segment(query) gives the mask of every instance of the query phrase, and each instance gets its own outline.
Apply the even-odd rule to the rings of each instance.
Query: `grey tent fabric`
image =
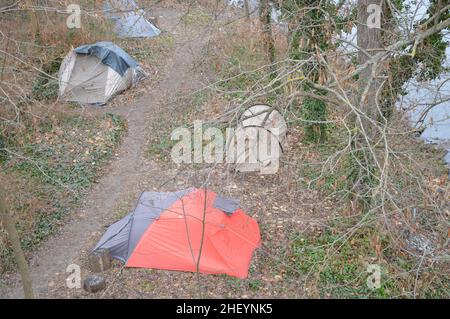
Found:
[[[269,1],[270,8],[271,12],[271,18],[273,22],[281,28],[281,31],[287,34],[287,24],[281,20],[282,13],[281,15],[281,10],[277,8],[274,4],[274,1]],[[259,12],[260,1],[258,0],[246,0],[248,1],[249,9],[251,14],[258,14]],[[244,8],[244,0],[227,0],[229,5],[231,6],[240,8]]]
[[[131,228],[132,213],[127,215],[127,216],[115,223],[110,226],[107,231],[102,237],[97,245],[94,250],[100,248],[104,248],[109,250],[111,256],[124,262],[126,261],[128,245],[128,240]]]
[[[256,11],[259,7],[259,0],[246,0],[248,1],[249,9],[252,11]],[[235,7],[244,8],[244,0],[228,0],[228,4]]]
[[[102,63],[110,67],[122,76],[124,75],[128,68],[137,68],[139,64],[122,49],[116,45],[111,42],[103,41],[93,44],[80,46],[73,50],[78,54],[82,54],[91,55],[95,56],[100,59]]]
[[[110,226],[95,247],[94,251],[101,248],[109,249],[111,257],[125,262],[138,243],[138,242],[146,230],[161,214],[165,210],[171,206],[176,201],[194,190],[192,187],[188,189],[172,193],[144,192],[142,193],[134,210],[122,219]]]
[[[104,4],[105,16],[115,22],[114,31],[119,37],[128,38],[153,37],[157,36],[162,32],[147,20],[145,18],[145,11],[139,8],[135,1],[131,0],[107,0]]]
[[[220,209],[229,215],[233,213],[238,209],[240,205],[239,200],[235,199],[218,196],[216,196],[213,206],[214,207]]]

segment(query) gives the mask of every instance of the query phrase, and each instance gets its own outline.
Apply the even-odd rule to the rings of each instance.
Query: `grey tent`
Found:
[[[259,7],[259,0],[247,0],[248,5],[251,12],[257,12],[257,11]],[[244,8],[244,0],[228,0],[228,4],[235,7]]]
[[[114,21],[114,31],[119,37],[126,38],[154,37],[159,35],[161,31],[145,18],[145,11],[139,8],[135,1],[131,0],[106,0],[104,6],[105,16],[113,21]]]
[[[275,6],[273,1],[269,1],[270,8],[271,12],[271,18],[277,27],[278,26],[283,33],[287,34],[287,26],[286,22],[283,22],[281,18],[282,13],[280,9],[279,9]],[[259,0],[247,0],[248,6],[249,4],[249,9],[251,14],[259,14],[259,10],[260,2]],[[244,0],[227,0],[229,5],[235,7],[240,8],[244,8]]]
[[[110,42],[99,42],[94,44],[81,46],[71,51],[62,62],[59,73],[59,94],[65,101],[73,101],[81,103],[104,105],[113,95],[125,90],[135,84],[144,77],[145,73],[139,66],[137,62],[118,46]]]

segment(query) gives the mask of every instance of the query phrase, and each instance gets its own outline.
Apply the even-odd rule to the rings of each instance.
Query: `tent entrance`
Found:
[[[97,57],[89,55],[83,55],[77,54],[75,62],[66,90],[69,94],[68,99],[70,101],[77,101],[77,102],[90,104],[91,103],[106,102],[105,83],[107,83],[109,67],[103,64]]]

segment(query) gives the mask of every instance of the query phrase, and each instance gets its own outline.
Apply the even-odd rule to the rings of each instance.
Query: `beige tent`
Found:
[[[117,46],[109,42],[100,42],[93,45],[88,45],[77,48],[70,52],[63,61],[60,68],[59,77],[59,93],[60,97],[67,101],[72,101],[85,104],[91,104],[104,105],[114,95],[129,88],[143,77],[143,72],[132,58]]]
[[[275,109],[268,105],[254,105],[246,110],[242,115],[235,132],[227,147],[228,156],[233,156],[236,171],[243,172],[259,172],[262,174],[274,174],[278,169],[279,159],[282,154],[286,141],[287,125],[282,115]]]

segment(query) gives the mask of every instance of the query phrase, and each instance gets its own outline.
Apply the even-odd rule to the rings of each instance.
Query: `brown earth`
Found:
[[[118,114],[127,121],[128,131],[115,157],[105,170],[105,174],[93,188],[79,209],[72,214],[72,218],[57,234],[44,243],[32,257],[31,270],[36,296],[44,298],[118,298],[223,297],[301,297],[306,295],[308,288],[291,279],[284,278],[282,256],[278,252],[288,245],[291,235],[300,230],[321,227],[332,209],[331,204],[324,200],[318,200],[318,193],[299,189],[295,170],[283,164],[279,173],[271,176],[233,174],[222,165],[211,168],[176,167],[162,162],[147,152],[148,138],[160,123],[160,113],[175,114],[183,112],[191,106],[179,102],[180,98],[205,87],[206,76],[194,66],[201,58],[202,50],[212,32],[208,27],[189,26],[180,22],[182,14],[174,8],[154,10],[160,26],[172,34],[175,40],[175,49],[166,66],[160,71],[159,80],[147,92],[130,104],[120,104],[116,101],[102,109],[82,111],[95,114],[106,112]],[[106,290],[97,294],[90,294],[80,289],[68,289],[65,284],[67,266],[73,263],[81,265],[83,278],[89,274],[86,266],[86,256],[106,228],[131,208],[143,190],[171,191],[191,187],[205,186],[224,195],[239,198],[246,212],[258,220],[262,231],[263,243],[253,259],[248,280],[240,280],[224,276],[210,276],[166,271],[123,268],[119,263],[104,273],[108,286]],[[22,297],[22,289],[18,275],[12,275],[5,281],[9,284],[0,291],[0,296],[8,298]],[[295,142],[293,136],[289,136],[290,142]]]

